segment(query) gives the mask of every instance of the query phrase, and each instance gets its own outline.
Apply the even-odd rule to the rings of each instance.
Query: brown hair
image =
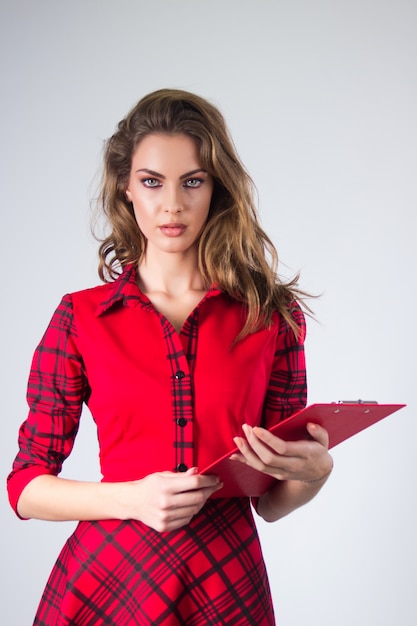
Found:
[[[296,299],[304,294],[297,289],[297,278],[289,283],[284,283],[278,279],[276,272],[278,261],[277,253],[271,241],[261,227],[254,202],[254,185],[237,154],[223,117],[216,107],[197,95],[180,90],[162,89],[145,96],[118,125],[117,130],[106,144],[100,204],[110,224],[111,233],[103,239],[99,249],[99,276],[104,281],[114,280],[122,267],[129,263],[137,263],[144,257],[146,242],[136,223],[131,203],[126,199],[126,190],[130,173],[132,156],[138,145],[145,136],[157,133],[184,134],[192,138],[198,147],[201,166],[213,177],[214,189],[208,219],[199,241],[199,268],[207,285],[215,284],[233,297],[246,305],[247,317],[245,325],[237,340],[270,323],[273,311],[278,310],[297,334],[298,329],[291,314],[291,307]]]

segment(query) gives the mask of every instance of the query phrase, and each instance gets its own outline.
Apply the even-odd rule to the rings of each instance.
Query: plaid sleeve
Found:
[[[25,486],[34,478],[43,474],[57,475],[61,470],[63,461],[71,452],[78,429],[82,405],[88,394],[88,385],[81,357],[76,346],[77,333],[75,329],[71,296],[67,295],[62,300],[55,312],[47,329],[33,356],[27,391],[27,399],[29,406],[29,414],[19,431],[19,451],[13,464],[13,468],[7,480],[9,500],[16,513],[18,500]]]
[[[299,329],[297,338],[287,322],[280,318],[280,325],[278,333],[273,366],[264,406],[262,427],[269,428],[288,417],[295,412],[305,407],[307,398],[306,368],[305,363],[304,344],[306,333],[306,325],[304,316],[299,305],[294,305],[292,312],[293,317]],[[254,509],[258,512],[259,497],[252,497],[251,502]]]
[[[306,332],[305,318],[298,304],[294,306],[292,312],[293,317],[299,329],[297,338],[289,325],[281,317],[277,338],[273,366],[264,406],[263,426],[269,428],[302,408],[306,405],[307,395],[306,373],[304,349],[304,343]]]

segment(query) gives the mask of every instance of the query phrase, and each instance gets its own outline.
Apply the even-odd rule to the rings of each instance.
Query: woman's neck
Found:
[[[139,285],[143,293],[150,294],[156,292],[161,292],[173,297],[178,297],[191,291],[204,291],[208,288],[204,283],[197,265],[196,255],[177,255],[173,254],[159,255],[146,254],[145,258],[141,262],[138,267],[138,279]]]
[[[168,319],[177,332],[180,333],[185,321],[203,298],[207,290],[195,261],[191,262],[189,258],[172,254],[165,257],[158,256],[158,260],[147,257],[138,265],[138,285],[141,290],[149,299],[157,310]]]

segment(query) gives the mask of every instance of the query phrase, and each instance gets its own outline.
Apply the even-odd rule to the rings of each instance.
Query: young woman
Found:
[[[8,483],[10,501],[20,518],[80,521],[66,543],[49,578],[34,624],[39,626],[80,625],[271,625],[275,623],[268,582],[251,506],[266,520],[275,521],[315,497],[333,468],[325,429],[310,423],[310,440],[287,443],[270,434],[266,428],[306,405],[306,386],[303,346],[305,327],[295,284],[284,284],[276,278],[276,251],[259,224],[252,197],[251,182],[236,153],[220,112],[201,97],[178,90],[161,90],[144,97],[120,124],[106,145],[101,204],[110,226],[107,238],[101,243],[99,273],[105,284],[63,297],[35,353],[28,386],[29,416],[20,429],[19,450]],[[258,499],[222,497],[219,477],[198,472],[235,445],[240,449],[233,462],[247,464],[277,479],[272,488]],[[61,479],[58,475],[74,444],[83,403],[87,404],[97,425],[103,481],[96,483]]]

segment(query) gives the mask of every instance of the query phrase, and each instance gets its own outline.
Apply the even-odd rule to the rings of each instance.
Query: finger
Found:
[[[257,456],[253,451],[246,440],[241,437],[234,437],[234,442],[238,448],[240,453],[238,454],[234,454],[230,457],[234,460],[237,460],[247,464],[252,464],[258,460],[259,460]]]
[[[173,504],[174,508],[180,506],[191,507],[189,508],[197,507],[196,510],[199,510],[205,503],[209,497],[217,491],[223,488],[223,484],[220,480],[216,480],[216,482],[207,486],[200,486],[194,489],[184,490],[176,494],[173,499]],[[195,514],[195,510],[193,514]]]
[[[278,454],[283,455],[287,454],[287,443],[266,429],[258,426],[252,428],[247,425],[244,425],[245,434],[250,435],[252,439],[253,436],[260,441],[268,446]]]
[[[271,448],[278,454],[290,457],[303,457],[305,454],[304,445],[302,449],[299,444],[304,444],[310,442],[316,442],[328,449],[329,439],[327,430],[317,424],[312,423],[308,423],[307,428],[308,432],[312,438],[311,440],[303,440],[291,442],[285,441],[277,437],[264,428],[258,427],[254,427],[251,432],[260,440]]]
[[[220,478],[216,475],[212,474],[204,475],[199,474],[194,477],[190,484],[190,488],[185,490],[199,490],[207,488],[214,490],[217,490],[220,482]]]
[[[233,460],[240,461],[264,473],[270,473],[278,478],[280,477],[282,468],[278,467],[279,460],[278,456],[275,460],[275,466],[269,466],[259,455],[257,451],[252,448],[248,441],[237,436],[234,440],[241,454],[233,455]],[[268,453],[265,448],[265,453]],[[270,449],[268,454],[271,454]]]
[[[198,483],[202,485],[203,486],[209,486],[210,484],[214,484],[218,482],[219,482],[219,477],[215,474],[199,474],[198,477]]]
[[[244,463],[246,462],[245,458],[242,454],[235,452],[237,453],[233,453],[229,458],[229,460],[234,461],[239,461]],[[236,439],[238,438],[235,438],[235,442],[236,444]]]
[[[291,478],[300,471],[300,465],[304,463],[305,447],[306,442],[296,442],[296,444],[283,441],[262,428],[256,427],[252,429],[247,426],[244,429],[248,436],[247,444],[257,456],[256,462],[246,453],[247,463],[261,471],[281,480],[285,480]],[[317,441],[313,445],[318,446]]]
[[[183,508],[173,509],[168,511],[162,512],[157,523],[157,529],[161,531],[168,531],[177,529],[182,527],[189,523],[193,517],[198,511],[196,508],[184,507]]]
[[[186,523],[200,511],[214,491],[223,487],[222,482],[214,488],[212,487],[184,493],[180,494],[174,498],[169,509],[166,509],[164,514],[166,522],[175,522],[177,519],[181,524]]]
[[[287,443],[276,437],[264,429],[259,427],[253,428],[245,424],[243,428],[249,444],[254,451],[266,465],[276,465],[277,459],[278,458],[286,455],[287,449]]]
[[[168,479],[165,483],[165,489],[166,493],[177,494],[207,488],[217,489],[220,481],[219,477],[215,475],[200,475],[198,472],[198,468],[192,468],[183,473],[171,472],[163,472],[159,475]]]
[[[198,468],[196,467],[192,467],[187,470],[184,475],[189,476],[190,476],[198,474]]]
[[[327,430],[321,426],[317,424],[313,423],[307,423],[307,429],[312,438],[322,445],[328,450],[329,444],[329,436]]]

